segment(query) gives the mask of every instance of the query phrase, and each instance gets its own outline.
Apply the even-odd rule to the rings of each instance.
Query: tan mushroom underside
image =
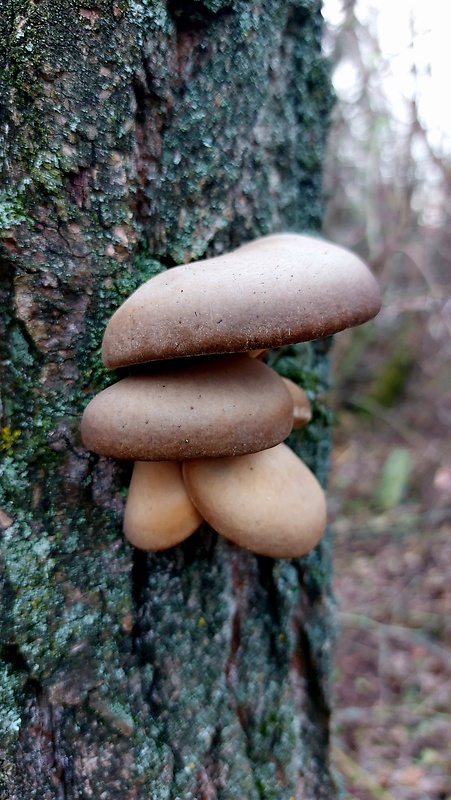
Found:
[[[203,517],[216,531],[237,544],[257,554],[278,558],[290,558],[302,556],[311,550],[318,542],[324,531],[326,523],[326,504],[324,494],[316,478],[301,460],[283,443],[263,452],[232,458],[200,460],[185,462],[183,466],[183,476],[189,495]]]
[[[226,255],[174,268],[156,276],[139,288],[114,314],[105,331],[102,350],[104,365],[112,368],[154,360],[204,354],[225,353],[271,348],[290,343],[317,339],[366,321],[379,312],[380,296],[376,282],[364,263],[349,251],[316,238],[288,233],[260,238]]]
[[[182,478],[182,468],[179,462],[135,462],[127,500],[124,518],[124,533],[129,542],[136,547],[145,550],[159,550],[171,547],[183,541],[195,531],[203,521],[201,515],[190,500]]]

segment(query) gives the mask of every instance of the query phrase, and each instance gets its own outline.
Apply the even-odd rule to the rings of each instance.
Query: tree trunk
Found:
[[[122,542],[121,521],[130,466],[94,456],[81,446],[79,417],[90,398],[118,375],[106,374],[98,350],[110,314],[143,281],[162,268],[230,250],[256,236],[282,230],[318,230],[321,214],[321,162],[330,101],[329,79],[320,53],[321,19],[318,0],[0,0],[2,165],[0,216],[1,388],[1,461],[0,522],[2,533],[0,708],[1,796],[9,800],[105,798],[109,800],[335,798],[328,748],[330,655],[332,639],[329,542],[327,537],[306,559],[278,562],[240,550],[204,527],[181,546],[158,554],[143,555]],[[271,354],[278,371],[301,382],[315,398],[313,423],[289,441],[324,483],[329,449],[329,415],[321,394],[327,384],[327,342],[316,342]]]

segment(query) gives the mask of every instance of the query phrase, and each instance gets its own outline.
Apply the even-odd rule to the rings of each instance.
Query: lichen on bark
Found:
[[[0,675],[2,714],[0,741],[5,765],[0,789],[7,798],[187,798],[327,798],[335,796],[327,759],[328,677],[331,639],[329,543],[327,538],[306,560],[279,563],[238,551],[205,528],[175,550],[148,556],[135,553],[121,541],[121,516],[130,468],[85,452],[78,433],[81,410],[92,395],[117,376],[105,373],[98,352],[107,317],[140,282],[172,264],[226,251],[256,236],[283,229],[317,231],[321,216],[321,165],[330,94],[327,72],[320,50],[321,27],[320,4],[314,0],[161,1],[3,0],[0,16],[2,194],[0,200],[1,485],[0,490],[2,633]],[[314,419],[307,432],[290,440],[324,482],[327,472],[329,415],[321,394],[327,385],[327,342],[294,347],[270,356],[280,372],[304,383],[314,404]]]

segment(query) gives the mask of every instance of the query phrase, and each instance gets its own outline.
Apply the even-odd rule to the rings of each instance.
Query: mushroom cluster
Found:
[[[226,538],[256,553],[281,559],[302,556],[317,544],[326,526],[326,504],[322,489],[310,470],[283,442],[292,429],[308,423],[311,411],[304,391],[259,360],[268,348],[320,338],[373,318],[381,306],[377,284],[364,264],[348,251],[315,238],[294,234],[279,234],[258,239],[229,254],[174,268],[147,281],[115,313],[106,327],[102,349],[103,363],[110,368],[134,366],[135,372],[97,395],[85,409],[81,427],[85,447],[104,456],[135,461],[124,518],[124,534],[134,546],[147,550],[164,549],[185,540],[204,520]]]

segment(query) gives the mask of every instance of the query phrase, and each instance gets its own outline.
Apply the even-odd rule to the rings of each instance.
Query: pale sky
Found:
[[[401,119],[406,112],[403,98],[409,100],[416,96],[422,125],[427,128],[429,141],[433,147],[442,152],[451,153],[451,43],[450,39],[451,23],[451,0],[358,0],[356,7],[357,15],[362,24],[371,19],[376,27],[383,57],[389,62],[390,72],[384,72],[383,85],[395,113]],[[341,23],[343,0],[323,0],[323,16],[332,25]],[[352,70],[344,68],[336,76],[336,88],[338,92],[352,90]]]

